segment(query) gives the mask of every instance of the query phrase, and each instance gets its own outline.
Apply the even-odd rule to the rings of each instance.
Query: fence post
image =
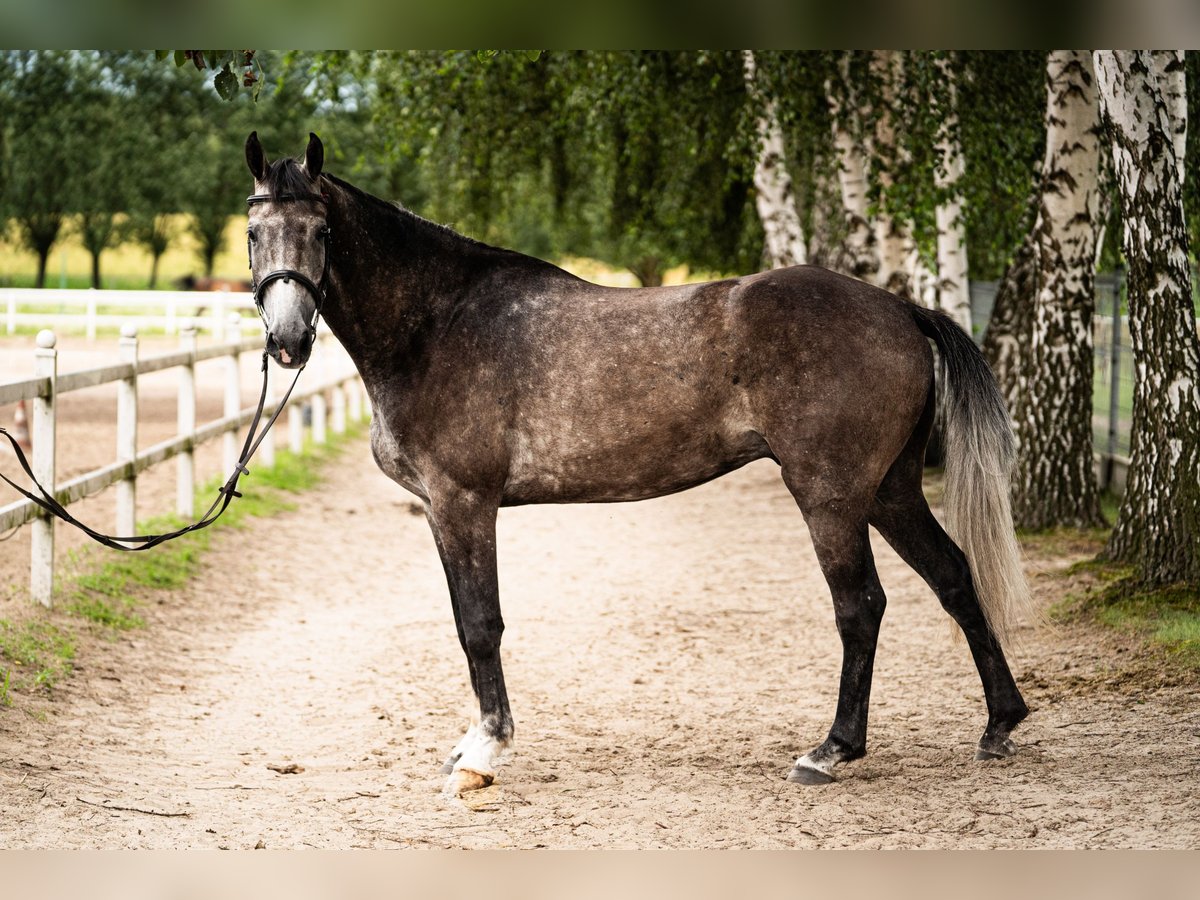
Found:
[[[225,386],[224,417],[236,416],[241,410],[239,352],[237,345],[241,338],[241,318],[239,314],[233,313],[228,316],[222,337],[225,342],[235,342],[225,361],[226,381]],[[237,429],[233,428],[223,434],[223,469],[222,476],[228,476],[237,464],[239,454]]]
[[[179,436],[194,435],[196,424],[195,357],[197,346],[197,333],[195,320],[189,319],[184,322],[180,339],[180,348],[189,354],[189,361],[180,367],[177,409],[177,426]],[[180,453],[177,459],[177,497],[176,506],[178,514],[185,519],[194,518],[195,472],[195,459],[194,450],[189,448]]]
[[[339,383],[332,388],[332,429],[334,433],[340,435],[346,433],[347,423],[347,401],[345,383]]]
[[[311,396],[312,412],[312,440],[318,444],[324,444],[327,439],[327,403],[324,389],[322,388]],[[314,373],[318,386],[322,385],[326,370],[325,361],[325,344],[319,341],[313,345],[314,358],[310,364],[316,369]]]
[[[97,314],[96,291],[91,288],[87,296],[86,311],[86,337],[89,342],[95,340],[96,336],[96,322]]]
[[[138,407],[137,394],[137,374],[138,348],[137,327],[129,322],[122,326],[119,348],[121,362],[134,365],[134,372],[130,377],[121,379],[117,384],[117,461],[134,463],[137,453]],[[116,504],[116,532],[119,536],[136,534],[136,472],[131,472],[129,476],[117,483]]]
[[[348,414],[351,422],[356,424],[360,422],[363,416],[362,399],[362,390],[357,376],[351,378],[347,384],[348,396]]]
[[[1119,420],[1120,371],[1121,323],[1121,305],[1122,269],[1118,267],[1115,274],[1112,304],[1112,332],[1110,340],[1109,380],[1110,384],[1109,401],[1110,405],[1106,455],[1104,467],[1103,490],[1111,492],[1114,479]]]
[[[166,316],[166,324],[165,331],[167,335],[172,335],[176,333],[177,327],[177,300],[174,294],[167,297]]]
[[[32,468],[35,477],[52,495],[55,489],[55,441],[56,437],[55,412],[57,357],[55,334],[49,330],[42,330],[37,334],[34,367],[35,377],[50,379],[49,388],[45,395],[34,398],[32,424],[33,457]],[[31,523],[31,595],[35,601],[47,607],[51,605],[53,590],[55,518],[43,513]]]
[[[303,404],[301,400],[294,399],[289,402],[288,415],[289,449],[294,454],[300,454],[303,449],[304,430],[303,417]]]

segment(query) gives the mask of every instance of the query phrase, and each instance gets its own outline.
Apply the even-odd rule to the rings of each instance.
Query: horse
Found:
[[[867,529],[871,525],[926,582],[964,634],[982,683],[989,716],[975,758],[998,759],[1017,751],[1009,733],[1029,715],[1002,646],[1029,602],[1009,509],[1008,481],[1013,452],[1011,426],[995,381],[976,345],[949,317],[847,276],[807,265],[698,284],[626,289],[594,285],[544,261],[470,239],[325,173],[322,141],[312,133],[302,156],[269,161],[255,131],[244,145],[255,194],[249,198],[248,251],[269,354],[284,369],[305,365],[320,314],[356,364],[373,406],[370,446],[379,469],[421,499],[445,573],[458,637],[465,654],[478,715],[442,766],[448,795],[487,787],[515,734],[501,663],[502,619],[497,576],[496,519],[500,506],[635,501],[689,489],[761,458],[774,460],[806,523],[831,596],[843,653],[837,709],[826,740],[794,761],[786,779],[805,786],[831,783],[836,766],[864,756],[874,656],[886,600],[874,567]],[[931,512],[922,491],[924,453],[938,401],[932,341],[944,366],[947,534]]]

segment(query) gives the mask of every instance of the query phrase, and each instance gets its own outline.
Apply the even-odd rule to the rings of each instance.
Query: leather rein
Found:
[[[301,365],[282,399],[260,432],[258,430],[266,403],[268,380],[268,353],[264,346],[262,358],[263,383],[257,406],[235,467],[227,480],[218,490],[218,496],[200,519],[176,531],[150,535],[114,536],[99,532],[76,519],[35,477],[30,464],[19,444],[6,428],[0,427],[0,435],[8,439],[22,468],[39,493],[35,494],[0,473],[1,479],[44,511],[78,528],[95,541],[116,550],[131,552],[146,550],[183,535],[209,526],[221,516],[234,498],[243,496],[237,489],[239,478],[249,474],[248,463],[285,407],[306,365]],[[297,280],[314,298],[317,307],[308,326],[310,339],[315,344],[317,324],[326,293],[329,268],[330,231],[327,225],[322,225],[320,235],[324,245],[324,263],[320,283],[315,283],[304,274],[293,269],[277,269],[252,284],[255,305],[266,326],[262,299],[266,286],[277,280]],[[265,194],[253,195],[247,198],[248,205],[270,202],[328,201],[324,195],[286,193],[273,196]],[[253,267],[251,243],[248,236],[248,253],[251,271]]]

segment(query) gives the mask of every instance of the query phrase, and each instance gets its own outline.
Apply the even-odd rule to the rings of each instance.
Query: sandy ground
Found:
[[[149,628],[86,648],[74,678],[34,709],[0,711],[0,846],[49,848],[538,847],[1195,847],[1200,844],[1200,709],[1192,684],[1170,683],[1131,641],[1072,624],[1029,634],[1013,665],[1035,714],[1016,734],[1022,751],[1010,760],[980,764],[971,758],[986,715],[966,646],[950,640],[946,618],[923,583],[876,539],[876,559],[889,599],[877,662],[868,757],[840,769],[837,783],[813,789],[784,781],[793,758],[822,739],[834,712],[840,651],[828,596],[800,517],[771,463],[761,462],[691,492],[637,504],[527,508],[502,511],[499,530],[507,676],[517,724],[517,746],[494,786],[459,801],[442,799],[438,767],[465,727],[466,675],[432,538],[406,493],[379,474],[361,440],[297,510],[222,536],[192,585],[146,598]],[[1063,580],[1035,574],[1034,585],[1045,599],[1064,591]]]

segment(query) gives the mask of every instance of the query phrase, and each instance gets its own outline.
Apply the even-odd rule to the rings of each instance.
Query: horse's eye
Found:
[[[318,238],[323,240],[329,236],[330,232],[330,228],[326,225],[323,225],[318,228],[317,234]]]
[[[257,243],[257,237],[256,232],[252,230],[248,230],[247,235],[248,233],[248,238],[251,243]]]

